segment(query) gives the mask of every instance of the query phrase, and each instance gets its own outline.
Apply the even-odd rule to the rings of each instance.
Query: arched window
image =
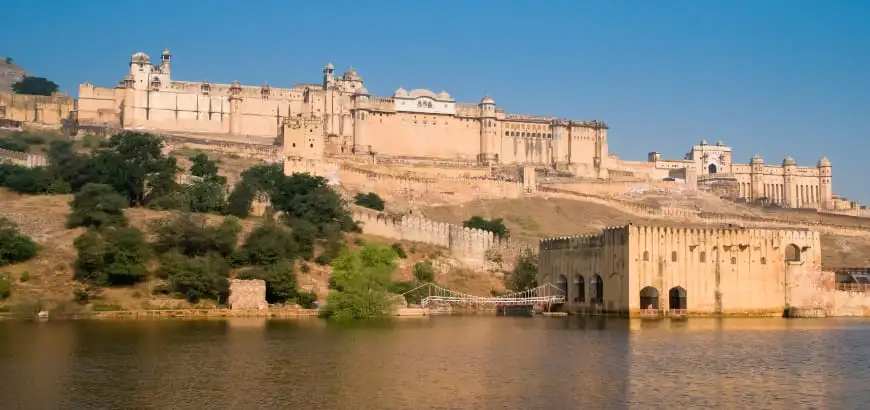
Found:
[[[590,299],[590,303],[595,304],[603,304],[603,293],[604,287],[602,278],[598,274],[594,274],[591,279],[591,286],[590,288],[591,292]]]
[[[731,264],[737,264],[737,258],[735,257],[731,257]]]
[[[762,264],[766,264],[767,262],[766,258],[765,257],[761,257],[760,259],[760,263]]]
[[[573,299],[574,302],[581,303],[585,303],[586,299],[585,285],[585,281],[583,276],[578,274],[574,276],[574,283],[575,293]]]
[[[785,261],[790,262],[797,262],[801,260],[801,250],[797,245],[793,244],[789,244],[785,249]]]
[[[556,284],[557,286],[565,297],[567,298],[568,294],[568,282],[567,278],[563,275],[559,275],[557,279],[557,283]]]
[[[644,251],[643,254],[643,261],[649,261],[649,253],[648,251]]]
[[[659,292],[656,288],[652,287],[644,287],[640,292],[640,308],[644,310],[649,309],[659,309]]]

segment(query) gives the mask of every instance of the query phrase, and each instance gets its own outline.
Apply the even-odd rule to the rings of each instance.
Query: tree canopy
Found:
[[[464,222],[463,221],[463,226],[469,228],[479,229],[492,232],[498,237],[503,238],[509,237],[509,231],[503,223],[501,218],[491,219],[493,220],[487,220],[479,216],[473,216]]]
[[[11,85],[13,92],[20,94],[34,95],[49,96],[55,93],[59,88],[57,84],[42,77],[36,77],[26,76],[21,80]]]

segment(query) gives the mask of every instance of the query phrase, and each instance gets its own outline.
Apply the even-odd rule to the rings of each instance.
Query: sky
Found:
[[[870,205],[865,162],[870,149],[870,1],[744,0],[458,1],[248,1],[57,1],[28,0],[4,6],[4,32],[18,34],[0,39],[0,55],[10,56],[30,74],[50,78],[73,96],[82,82],[113,87],[127,72],[130,55],[142,50],[156,59],[166,46],[173,52],[173,79],[280,86],[320,82],[322,66],[331,61],[340,73],[353,65],[373,95],[390,96],[397,87],[446,91],[459,101],[476,102],[488,94],[507,112],[608,122],[610,151],[624,159],[645,160],[648,152],[659,151],[664,158],[679,159],[702,139],[732,146],[735,163],[747,163],[757,153],[769,163],[779,163],[790,154],[801,165],[814,166],[823,155],[832,160],[834,193]]]

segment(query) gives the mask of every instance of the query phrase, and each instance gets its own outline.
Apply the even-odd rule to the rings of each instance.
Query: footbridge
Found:
[[[487,307],[506,306],[527,306],[560,304],[566,301],[564,292],[558,287],[548,283],[532,289],[495,296],[486,297],[472,295],[445,288],[436,284],[427,282],[403,294],[404,295],[412,294],[419,295],[422,308],[449,305],[458,305]]]

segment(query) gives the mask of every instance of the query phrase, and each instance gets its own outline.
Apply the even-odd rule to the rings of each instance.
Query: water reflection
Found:
[[[595,318],[437,317],[336,326],[318,320],[270,321],[259,319],[216,321],[79,322],[35,324],[0,322],[0,392],[5,408],[259,409],[264,408],[380,409],[437,408],[656,408],[661,407],[864,408],[865,383],[870,373],[870,322],[861,320],[702,319],[651,321]]]

